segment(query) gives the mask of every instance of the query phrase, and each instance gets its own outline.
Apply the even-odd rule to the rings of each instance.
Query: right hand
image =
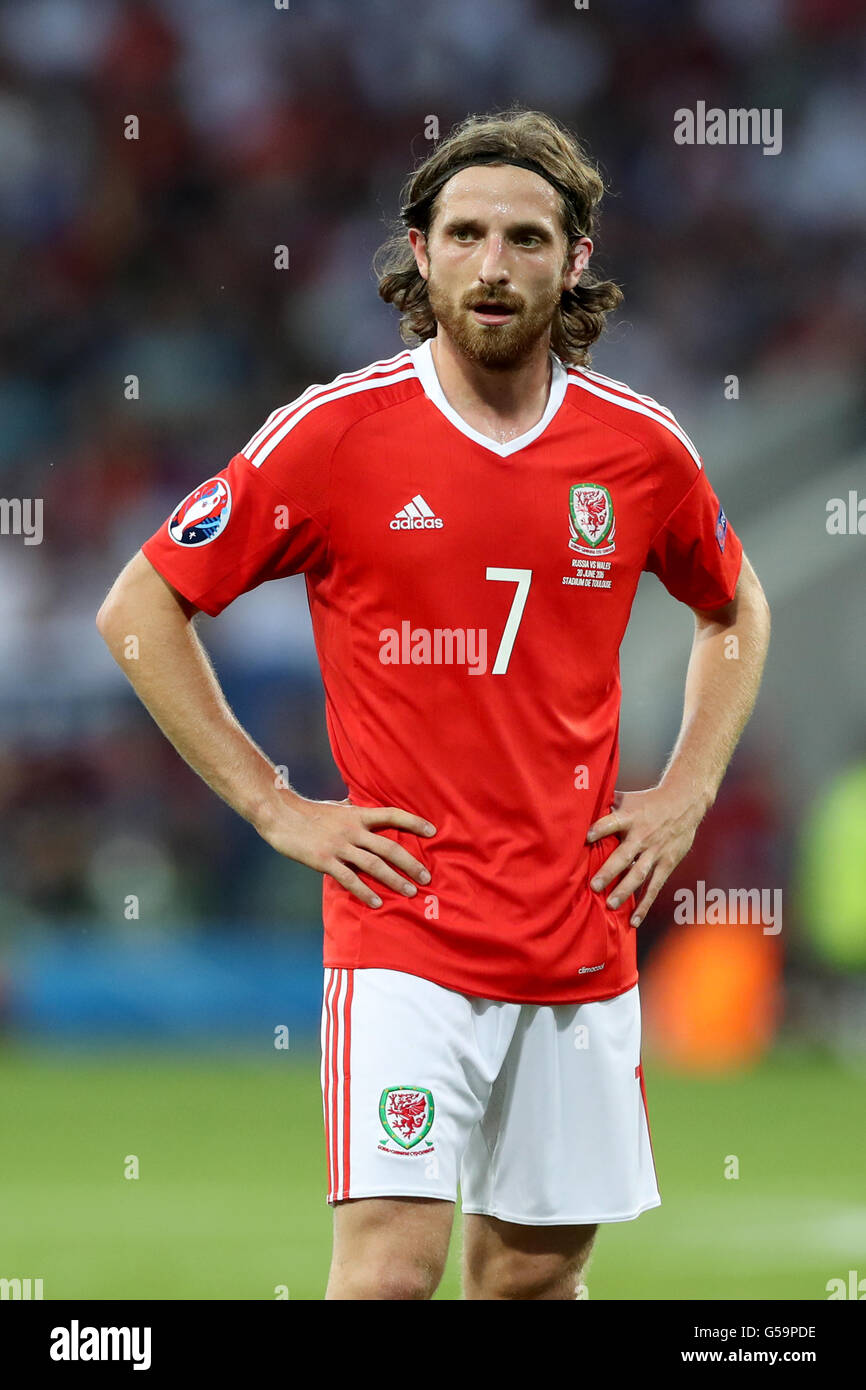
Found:
[[[286,815],[258,833],[281,854],[329,876],[368,906],[375,908],[382,906],[382,899],[359,878],[354,869],[358,869],[404,896],[414,897],[418,889],[398,869],[423,885],[430,882],[430,874],[424,866],[396,842],[373,832],[375,827],[396,827],[427,839],[436,831],[422,818],[395,807],[357,807],[349,801],[314,801],[297,797]]]

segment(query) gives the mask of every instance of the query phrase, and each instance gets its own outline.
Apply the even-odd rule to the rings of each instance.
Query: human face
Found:
[[[441,188],[428,236],[413,228],[409,234],[420,272],[428,282],[428,297],[440,331],[445,331],[461,354],[492,369],[511,367],[526,359],[540,340],[548,345],[552,320],[564,290],[574,288],[593,248],[587,237],[568,248],[561,225],[558,192],[537,173],[513,165],[483,165],[462,169]]]

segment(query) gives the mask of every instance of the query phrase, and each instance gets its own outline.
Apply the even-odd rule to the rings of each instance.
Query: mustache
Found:
[[[465,302],[465,308],[472,309],[485,305],[494,306],[515,311],[522,306],[522,302],[508,298],[504,298],[495,294],[488,294],[481,296],[476,296],[471,300]]]

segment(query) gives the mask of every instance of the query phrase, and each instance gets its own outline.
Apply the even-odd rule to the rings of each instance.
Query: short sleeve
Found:
[[[237,597],[266,581],[310,570],[324,563],[328,548],[321,485],[311,497],[309,460],[299,460],[295,481],[303,502],[287,490],[292,483],[293,457],[285,445],[265,470],[254,466],[244,450],[233,457],[226,467],[195,487],[179,504],[141,548],[155,569],[191,603],[214,617]],[[327,478],[327,459],[318,461],[317,476]],[[300,447],[292,440],[292,451]]]
[[[670,493],[679,486],[681,500],[675,501],[652,538],[643,568],[657,575],[673,597],[693,608],[712,609],[730,602],[735,594],[741,568],[742,544],[730,524],[701,464],[696,464],[693,455],[675,440],[665,446],[664,485],[661,490],[665,504],[671,501]]]

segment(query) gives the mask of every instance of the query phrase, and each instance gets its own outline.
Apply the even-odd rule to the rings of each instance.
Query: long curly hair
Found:
[[[594,240],[598,223],[598,208],[605,189],[602,178],[576,136],[545,113],[513,107],[501,112],[470,116],[457,125],[405,182],[400,197],[404,215],[390,226],[388,239],[377,251],[372,262],[380,297],[400,310],[400,337],[411,347],[435,335],[438,327],[429,302],[427,283],[418,270],[407,233],[407,223],[427,234],[433,219],[439,188],[450,167],[464,164],[474,156],[494,154],[532,160],[545,170],[560,189],[560,217],[569,248],[584,234]],[[591,360],[589,349],[604,330],[606,315],[623,302],[622,290],[611,280],[599,281],[587,266],[574,290],[564,290],[551,325],[551,347],[563,362],[587,366]]]

